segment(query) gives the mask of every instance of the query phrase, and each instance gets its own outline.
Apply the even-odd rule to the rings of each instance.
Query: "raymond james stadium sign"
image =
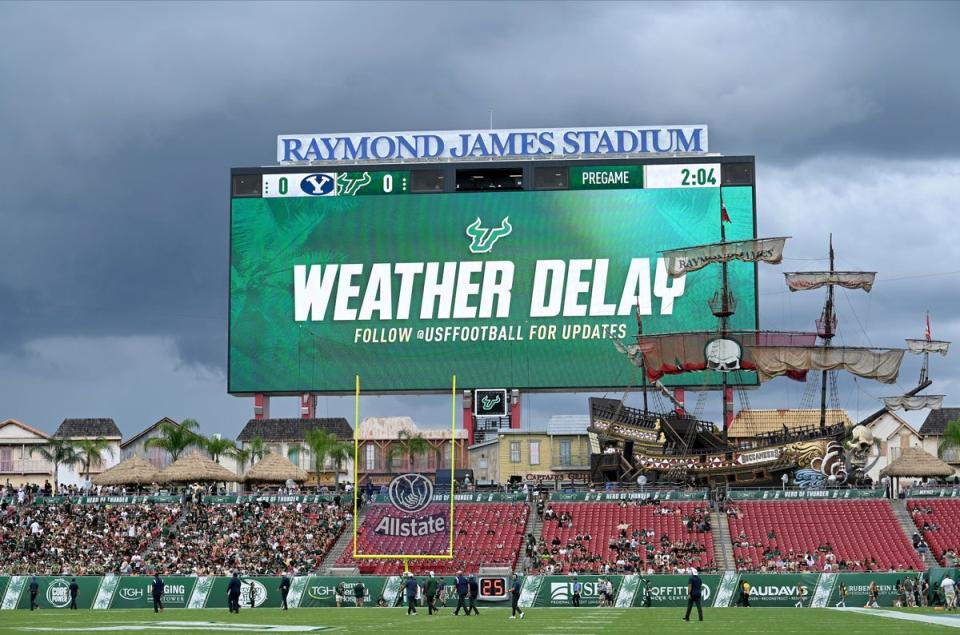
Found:
[[[277,159],[279,163],[318,162],[397,161],[422,159],[439,160],[461,160],[495,158],[567,158],[579,156],[650,154],[704,154],[708,152],[708,127],[704,125],[663,126],[583,127],[574,128],[396,132],[329,134],[301,134],[277,135]]]

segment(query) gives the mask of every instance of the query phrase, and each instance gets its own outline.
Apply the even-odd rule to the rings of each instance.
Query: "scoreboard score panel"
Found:
[[[316,172],[281,174],[264,174],[262,178],[262,197],[267,198],[306,197],[321,196],[345,196],[391,194],[403,194],[409,192],[410,178],[410,171],[385,171],[381,172],[359,171],[357,172]]]
[[[458,374],[465,388],[499,385],[530,391],[618,388],[636,382],[636,371],[609,340],[633,337],[638,310],[646,333],[710,330],[717,326],[707,303],[719,284],[709,272],[675,279],[668,277],[660,251],[720,240],[720,191],[732,222],[725,226],[729,241],[756,237],[752,159],[731,166],[717,161],[567,163],[563,165],[488,165],[511,177],[471,190],[479,166],[429,164],[364,170],[328,166],[234,170],[257,189],[235,194],[231,204],[231,280],[228,390],[234,394],[351,393],[355,374],[363,375],[368,392],[445,392],[450,374]],[[740,301],[731,328],[757,329],[756,268],[749,263],[730,263],[730,286]],[[671,385],[719,386],[722,376],[708,371],[701,376],[672,376],[664,381]],[[743,385],[757,385],[754,374],[741,372]],[[725,174],[749,174],[725,183]],[[555,179],[541,179],[538,171],[548,171]]]

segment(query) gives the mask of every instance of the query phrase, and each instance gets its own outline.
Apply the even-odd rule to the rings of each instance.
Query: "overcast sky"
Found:
[[[164,416],[197,418],[205,431],[234,436],[252,414],[252,401],[225,394],[229,167],[273,163],[276,133],[485,128],[493,108],[496,128],[708,123],[711,151],[756,155],[760,234],[792,236],[784,265],[761,270],[761,320],[764,328],[810,329],[822,302],[821,294],[791,294],[783,289],[781,271],[826,266],[827,234],[834,232],[840,267],[879,271],[874,293],[839,291],[840,342],[894,347],[922,334],[924,311],[930,311],[936,338],[960,339],[960,222],[960,89],[957,3],[616,4],[455,4],[1,3],[0,13],[0,420],[13,417],[52,433],[64,417],[113,417],[127,435]],[[365,398],[361,415],[409,415],[426,425],[450,416],[444,398]],[[878,407],[877,397],[912,387],[919,372],[919,359],[908,358],[897,387],[844,381],[841,405],[864,415]],[[527,396],[526,415],[537,422],[552,414],[586,413],[585,395]],[[750,397],[753,406],[798,406],[803,388],[776,381]],[[960,385],[960,368],[951,358],[935,359],[931,392],[951,395]],[[320,416],[352,415],[352,402],[333,398],[320,403]],[[273,400],[273,416],[297,416],[296,399]]]

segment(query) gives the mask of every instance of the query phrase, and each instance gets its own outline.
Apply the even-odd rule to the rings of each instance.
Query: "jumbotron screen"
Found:
[[[463,387],[506,386],[528,390],[568,390],[614,388],[640,384],[639,373],[613,345],[612,338],[628,341],[637,334],[637,311],[646,334],[716,329],[717,323],[707,302],[720,288],[720,264],[677,278],[669,277],[660,251],[720,241],[721,165],[677,165],[559,166],[554,189],[521,189],[519,169],[515,189],[455,190],[448,184],[434,192],[413,192],[418,176],[411,171],[326,171],[310,168],[241,176],[256,185],[239,192],[235,170],[231,215],[229,355],[229,390],[233,393],[350,393],[359,374],[365,392],[421,392],[449,390],[452,374]],[[757,329],[756,268],[752,263],[730,263],[727,282],[738,303],[730,329]],[[727,241],[756,237],[752,179],[750,185],[722,185],[722,197],[731,222],[725,224]],[[664,379],[674,385],[720,384],[721,377],[710,372]]]

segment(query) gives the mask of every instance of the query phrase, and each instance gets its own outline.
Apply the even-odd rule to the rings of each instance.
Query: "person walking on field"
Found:
[[[572,590],[572,603],[574,607],[580,607],[581,598],[582,590],[582,584],[575,575],[573,579]]]
[[[407,579],[405,585],[408,607],[407,615],[417,615],[416,605],[416,601],[418,589],[418,584],[416,578],[408,572],[407,574]]]
[[[456,591],[458,598],[457,606],[454,612],[454,615],[458,615],[462,607],[466,611],[467,604],[466,601],[469,586],[467,578],[463,574],[462,570],[457,572],[455,580]]]
[[[431,615],[438,611],[435,606],[438,584],[433,571],[429,572],[429,577],[426,584],[425,591],[428,608],[428,614]]]
[[[703,621],[702,600],[702,579],[700,578],[696,569],[691,569],[691,574],[688,580],[688,600],[686,614],[683,620],[688,622],[693,605],[697,607],[699,621]]]
[[[511,594],[512,606],[512,613],[509,619],[515,619],[518,612],[520,616],[520,620],[524,618],[524,612],[519,608],[518,604],[521,592],[521,585],[518,576],[515,572],[512,576]]]
[[[152,596],[155,613],[159,613],[164,611],[162,600],[165,586],[163,581],[160,577],[158,572],[156,572],[152,583]]]
[[[285,571],[280,583],[279,589],[281,593],[281,604],[282,610],[288,610],[287,598],[290,590],[291,584],[289,573]]]
[[[227,589],[228,601],[228,612],[239,614],[240,604],[240,599],[242,587],[238,572],[234,572]]]
[[[741,587],[741,600],[742,606],[748,608],[751,606],[750,603],[751,585],[747,580],[743,580]]]
[[[848,592],[845,584],[842,581],[839,586],[838,592],[839,600],[835,606],[838,607],[846,607],[845,602]]]
[[[941,582],[941,588],[944,594],[945,606],[945,611],[956,610],[957,606],[957,601],[955,581],[947,575],[945,575]]]
[[[39,584],[35,575],[31,577],[29,586],[30,596],[30,610],[32,611],[40,608],[36,601],[39,589]]]
[[[70,600],[69,610],[77,610],[77,599],[79,588],[78,584],[75,578],[71,578],[71,582],[69,586]]]
[[[878,601],[879,593],[879,589],[875,581],[871,581],[868,587],[868,601],[864,608],[879,608]]]
[[[474,574],[470,574],[468,582],[469,590],[469,605],[466,614],[470,615],[472,610],[474,615],[479,615],[479,612],[476,606],[477,599],[479,594],[479,584]]]
[[[802,585],[798,585],[797,589],[799,597],[795,607],[802,608],[804,607],[804,603],[807,591],[806,586]]]

